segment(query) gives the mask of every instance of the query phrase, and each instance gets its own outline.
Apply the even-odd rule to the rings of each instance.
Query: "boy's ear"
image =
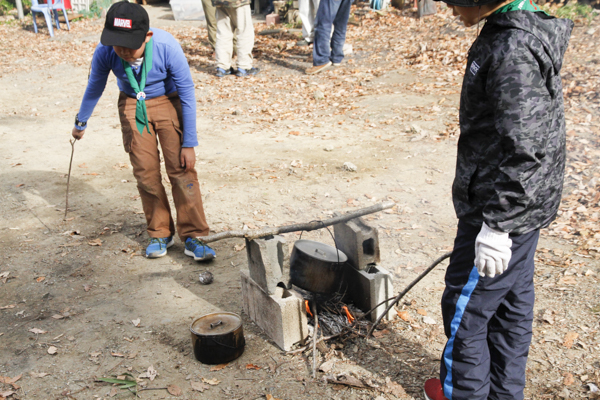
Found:
[[[149,30],[146,35],[145,42],[146,43],[148,43],[152,37],[153,36],[153,32]]]

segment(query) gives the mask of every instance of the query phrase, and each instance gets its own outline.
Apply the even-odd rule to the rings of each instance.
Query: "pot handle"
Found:
[[[217,326],[221,325],[224,323],[220,320],[216,321],[218,322],[210,323],[210,329],[212,329]]]

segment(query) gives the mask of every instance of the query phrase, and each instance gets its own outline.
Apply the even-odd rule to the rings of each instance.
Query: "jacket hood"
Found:
[[[562,66],[564,55],[566,51],[574,24],[572,20],[568,19],[559,19],[548,15],[542,12],[518,11],[512,11],[504,13],[491,15],[487,19],[486,25],[491,25],[495,27],[502,28],[520,29],[529,33],[536,37],[542,44],[545,52],[552,61],[556,75],[560,72]]]

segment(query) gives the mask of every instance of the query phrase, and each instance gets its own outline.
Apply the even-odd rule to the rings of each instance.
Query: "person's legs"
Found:
[[[514,285],[507,295],[490,322],[488,329],[488,343],[490,351],[491,361],[490,387],[489,400],[520,400],[524,399],[526,364],[532,336],[533,312],[535,298],[533,277],[534,273],[534,256],[539,236],[539,229],[524,235],[512,236],[512,255],[508,273],[518,275]]]
[[[172,94],[154,99],[147,105],[149,120],[155,128],[159,139],[165,163],[165,167],[172,187],[173,198],[177,214],[177,231],[182,242],[189,237],[207,236],[210,231],[205,217],[197,174],[195,169],[187,170],[181,166],[180,159],[182,136],[180,125],[181,117],[181,105],[178,95]]]
[[[212,5],[212,0],[202,0],[202,6],[204,11],[205,17],[208,36],[208,40],[213,49],[216,47],[216,34],[217,30],[216,13],[216,7]]]
[[[330,62],[331,48],[331,31],[334,19],[342,0],[321,0],[319,6],[315,22],[313,53],[313,65],[318,66],[326,64]]]
[[[220,68],[227,72],[230,69],[231,65],[233,46],[233,31],[231,22],[230,11],[233,9],[222,7],[216,7],[217,34],[215,51],[217,64],[217,68]]]
[[[352,0],[341,0],[339,8],[333,22],[334,31],[331,40],[331,59],[332,63],[337,64],[341,62],[344,57],[343,48],[345,41],[347,26],[349,18]]]
[[[244,5],[233,10],[231,21],[233,26],[235,26],[235,31],[237,38],[237,67],[249,71],[252,67],[253,61],[252,52],[254,45],[254,27],[252,22],[252,18],[250,5]]]
[[[146,131],[141,135],[137,130],[135,121],[136,99],[130,98],[121,92],[118,103],[119,114],[121,122],[125,149],[129,154],[134,176],[137,181],[137,185],[147,223],[147,233],[152,238],[164,238],[172,236],[175,230],[166,193],[161,181],[160,164],[160,157],[156,135],[154,133],[150,134]]]

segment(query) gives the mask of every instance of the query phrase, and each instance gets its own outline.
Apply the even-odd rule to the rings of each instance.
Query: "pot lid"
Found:
[[[190,329],[192,333],[200,335],[207,335],[211,336],[216,335],[221,335],[233,332],[239,328],[242,324],[241,318],[237,314],[226,312],[219,312],[217,313],[207,314],[197,319],[191,324]]]
[[[347,257],[341,250],[337,250],[337,256],[336,253],[336,248],[323,243],[309,240],[299,240],[295,242],[294,247],[308,256],[321,261],[328,262],[338,262],[343,263],[347,261]]]

